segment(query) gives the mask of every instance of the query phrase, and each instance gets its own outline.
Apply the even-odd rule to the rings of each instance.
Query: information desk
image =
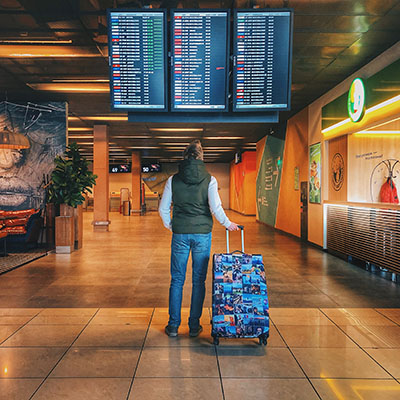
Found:
[[[400,206],[391,204],[381,203],[360,203],[325,201],[324,206],[325,232],[325,247],[330,250],[367,262],[379,267],[384,268],[396,273],[400,273]]]

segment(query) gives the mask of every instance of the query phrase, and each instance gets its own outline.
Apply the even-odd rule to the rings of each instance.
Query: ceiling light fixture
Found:
[[[109,92],[109,85],[104,83],[61,83],[27,83],[27,86],[35,90],[40,91],[63,92],[66,93],[76,92],[85,93],[104,93]]]
[[[109,81],[109,79],[54,79],[50,81],[54,83],[108,83]]]
[[[204,137],[201,139],[212,140],[236,140],[245,139],[245,137],[233,136],[206,136],[208,137]]]
[[[126,148],[131,149],[146,149],[144,150],[149,149],[160,149],[160,146],[130,146]]]
[[[93,131],[93,128],[89,127],[70,127],[69,126],[68,131]]]
[[[43,40],[25,39],[27,40],[19,39],[10,39],[6,40],[0,40],[0,44],[71,44],[74,42],[71,40]]]
[[[164,139],[162,140],[171,139],[176,139],[180,140],[185,139],[193,139],[196,137],[194,136],[182,136],[179,135],[175,136],[154,136],[154,138],[159,139]]]
[[[0,58],[17,58],[21,57],[26,58],[71,58],[94,57],[98,58],[102,56],[98,50],[93,47],[85,46],[68,46],[46,45],[44,46],[36,43],[34,44],[26,44],[22,46],[19,44],[6,44],[0,45]]]
[[[90,120],[99,121],[128,121],[128,117],[126,116],[118,116],[112,115],[114,116],[90,116],[72,117],[68,117],[68,121]]]
[[[154,137],[148,136],[112,136],[112,139],[151,139]]]
[[[203,128],[151,128],[148,130],[152,131],[161,132],[202,132],[203,130]]]

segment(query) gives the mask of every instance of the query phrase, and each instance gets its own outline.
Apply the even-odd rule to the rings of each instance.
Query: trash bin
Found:
[[[131,206],[130,201],[124,201],[123,204],[123,215],[126,216],[130,216]]]

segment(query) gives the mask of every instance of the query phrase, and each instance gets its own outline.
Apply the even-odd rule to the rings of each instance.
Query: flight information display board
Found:
[[[257,11],[243,10],[235,12],[234,25],[234,50],[233,111],[289,110],[290,105],[291,63],[292,11],[271,11],[265,10]]]
[[[227,91],[229,35],[228,36],[229,11],[223,10],[205,10],[199,11],[173,10],[171,16],[172,26],[171,51],[172,55],[171,88],[171,111],[227,111]]]
[[[127,11],[119,10],[108,12],[109,37],[110,80],[111,96],[111,105],[114,110],[143,111],[158,111],[167,109],[166,82],[167,71],[166,54],[166,11]]]

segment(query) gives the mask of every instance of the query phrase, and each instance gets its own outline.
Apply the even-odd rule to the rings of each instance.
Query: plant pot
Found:
[[[74,245],[75,249],[79,249],[82,247],[83,239],[83,209],[81,204],[76,207],[69,206],[65,204],[60,204],[60,216],[69,216],[73,218],[74,222],[73,221],[74,227]]]

